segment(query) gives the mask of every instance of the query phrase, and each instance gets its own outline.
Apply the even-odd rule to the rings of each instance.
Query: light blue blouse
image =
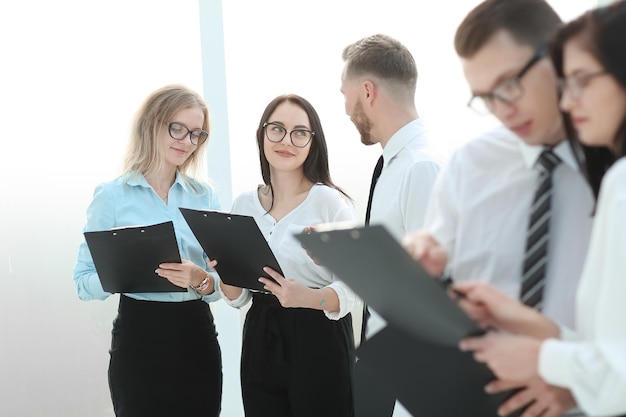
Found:
[[[167,204],[162,200],[141,174],[130,176],[123,176],[97,186],[94,192],[93,199],[87,210],[87,222],[82,232],[107,230],[116,227],[151,225],[168,221],[173,222],[181,257],[191,261],[207,270],[205,254],[180,212],[179,207],[210,210],[220,210],[220,202],[215,192],[207,185],[196,182],[189,182],[177,171],[175,183],[170,187]],[[80,300],[107,299],[111,294],[103,290],[87,245],[84,240],[79,247],[78,259],[73,271],[73,277]],[[220,298],[219,290],[203,298],[191,288],[185,292],[157,293],[142,293],[124,294],[135,299],[169,302],[180,302],[202,298],[207,304]]]

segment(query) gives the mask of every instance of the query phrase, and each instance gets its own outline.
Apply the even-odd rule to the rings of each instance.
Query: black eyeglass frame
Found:
[[[288,132],[289,134],[292,145],[298,148],[304,148],[310,143],[314,136],[316,132],[306,129],[300,129],[288,130],[280,124],[272,122],[265,122],[262,126],[265,132],[265,135],[268,140],[273,143],[279,143],[284,139]],[[272,140],[269,136],[267,132],[267,127],[271,125],[278,127],[284,130],[284,133],[280,140]],[[292,136],[293,132],[307,132],[311,135],[308,140],[305,144],[301,146],[296,144]]]
[[[491,92],[472,96],[466,105],[477,112],[476,107],[471,104],[477,100],[481,100],[489,111],[492,111],[496,99],[506,104],[510,104],[522,97],[524,93],[524,91],[521,80],[526,73],[547,54],[548,49],[545,45],[537,49],[535,53],[524,66],[515,76],[503,81],[493,88]],[[512,97],[507,98],[498,93],[499,90],[503,90],[506,86],[514,86],[516,89],[516,94]]]
[[[192,144],[197,146],[202,145],[208,138],[209,134],[210,133],[202,129],[196,129],[190,130],[187,126],[180,122],[172,121],[165,123],[168,129],[168,133],[172,139],[179,141],[184,140],[188,135]],[[175,137],[172,131],[172,125],[175,125],[185,129],[187,132],[181,137]],[[194,140],[193,133],[198,132],[198,139]]]

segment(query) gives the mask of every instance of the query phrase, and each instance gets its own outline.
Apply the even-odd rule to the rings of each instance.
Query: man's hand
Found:
[[[461,340],[459,348],[463,351],[472,351],[475,360],[486,364],[492,371],[497,378],[523,384],[538,378],[538,370],[539,354],[542,341],[536,338],[490,331],[486,335],[477,337],[468,337]]]
[[[558,337],[561,329],[554,322],[536,310],[512,298],[494,286],[488,283],[472,281],[454,283],[453,289],[464,296],[457,299],[460,307],[483,328],[495,328],[518,334],[525,335],[540,339]]]
[[[557,417],[577,405],[569,390],[547,384],[541,379],[537,378],[527,385],[521,387],[519,383],[500,380],[493,381],[486,386],[486,392],[493,394],[513,389],[522,388],[508,399],[499,407],[498,412],[499,416],[507,416],[520,409],[527,407],[520,417]]]
[[[422,265],[425,270],[431,275],[437,277],[443,274],[447,263],[447,254],[445,250],[436,239],[425,230],[422,230],[406,235],[403,239],[402,243],[404,247],[411,256]]]

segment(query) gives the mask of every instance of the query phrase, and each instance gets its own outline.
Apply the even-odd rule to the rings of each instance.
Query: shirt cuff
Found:
[[[79,299],[83,301],[96,300],[104,300],[111,296],[112,294],[104,290],[98,275],[95,273],[85,277],[85,290],[78,292]]]
[[[561,325],[559,325],[559,339],[565,341],[576,341],[581,340],[579,335],[574,331],[565,326]]]
[[[567,388],[571,383],[573,377],[570,372],[576,353],[578,344],[574,342],[552,339],[547,339],[542,344],[539,356],[539,375],[549,384]]]
[[[338,320],[344,317],[353,310],[357,302],[357,297],[355,293],[351,290],[342,282],[338,281],[334,281],[326,287],[335,291],[338,297],[339,303],[339,311],[333,312],[328,311],[324,310],[324,313],[328,319],[333,320]]]
[[[216,284],[217,291],[215,292],[219,292],[222,299],[230,306],[238,309],[244,306],[249,302],[252,297],[250,291],[244,287],[240,296],[235,299],[231,300],[222,292],[221,287],[221,280],[216,280],[217,286]]]
[[[208,304],[209,303],[219,300],[222,296],[220,292],[216,289],[215,289],[213,293],[206,295],[202,296],[202,300]]]
[[[205,271],[213,277],[214,285],[214,291],[210,294],[202,296],[201,297],[202,300],[208,304],[212,302],[216,301],[223,297],[223,296],[219,290],[219,284],[218,286],[219,278],[218,274],[213,270],[209,270],[211,271]]]

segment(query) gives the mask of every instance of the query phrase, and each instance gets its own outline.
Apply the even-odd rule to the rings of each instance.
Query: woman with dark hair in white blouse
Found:
[[[327,150],[323,131],[317,113],[308,101],[296,95],[282,95],[270,102],[262,115],[257,131],[257,140],[264,184],[238,197],[233,204],[232,213],[253,216],[280,264],[285,276],[268,268],[266,272],[276,281],[260,277],[266,292],[254,292],[220,283],[223,298],[232,306],[240,308],[253,299],[244,325],[241,370],[242,393],[246,417],[282,416],[286,417],[353,416],[351,375],[354,361],[354,339],[350,312],[357,301],[354,293],[322,266],[316,265],[294,237],[308,227],[326,223],[355,220],[354,213],[347,197],[330,179]]]

